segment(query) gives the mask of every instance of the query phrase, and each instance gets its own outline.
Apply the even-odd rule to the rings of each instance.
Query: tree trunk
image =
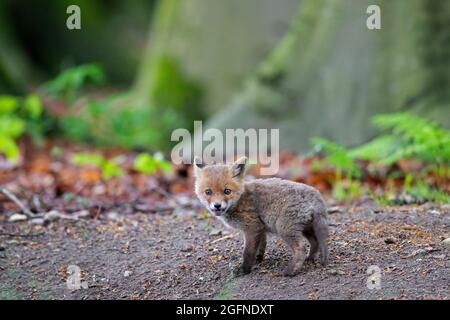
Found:
[[[234,93],[240,89],[242,80],[251,73],[276,44],[286,31],[300,0],[282,0],[278,1],[268,0],[231,0],[221,1],[199,0],[180,1],[174,0],[161,0],[157,8],[151,29],[147,48],[134,90],[136,103],[156,108],[191,109],[191,118],[197,118],[202,114],[209,115],[222,109]]]
[[[314,136],[326,137],[348,146],[362,143],[375,134],[369,123],[370,116],[378,113],[413,110],[438,120],[446,126],[450,126],[449,109],[450,5],[449,1],[429,0],[346,0],[304,0],[301,5],[289,31],[246,83],[242,91],[216,115],[208,123],[208,127],[221,128],[280,128],[280,147],[298,151],[309,150],[309,139]],[[381,6],[381,30],[370,30],[366,27],[367,7],[372,4]]]

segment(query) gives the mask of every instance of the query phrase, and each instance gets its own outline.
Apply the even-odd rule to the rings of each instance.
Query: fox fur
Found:
[[[236,276],[249,273],[256,262],[262,261],[266,247],[266,233],[272,233],[281,237],[292,250],[292,259],[283,272],[284,276],[293,276],[300,270],[305,260],[313,261],[320,251],[320,262],[325,266],[328,262],[328,250],[327,241],[328,233],[327,212],[326,205],[319,191],[312,187],[307,185],[277,178],[259,179],[245,181],[244,177],[247,166],[247,158],[243,157],[230,165],[220,164],[209,165],[201,164],[197,157],[194,161],[194,171],[196,180],[195,191],[200,201],[208,210],[212,214],[217,217],[226,225],[243,231],[245,240],[242,264],[233,271]],[[310,244],[309,255],[305,258],[305,250],[302,244],[302,237],[306,238]]]

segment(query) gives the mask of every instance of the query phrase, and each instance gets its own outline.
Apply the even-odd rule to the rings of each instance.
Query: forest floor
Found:
[[[450,236],[450,206],[414,205],[395,207],[381,207],[365,204],[335,208],[330,214],[330,262],[328,266],[306,265],[297,276],[288,278],[279,275],[291,256],[283,243],[273,236],[269,242],[265,260],[256,266],[251,274],[237,278],[231,277],[231,269],[240,262],[243,242],[241,235],[233,230],[227,230],[215,219],[206,215],[200,215],[193,210],[183,210],[168,214],[103,214],[94,218],[58,219],[45,226],[21,222],[0,221],[3,229],[17,235],[0,234],[0,299],[385,299],[450,299],[450,246],[442,241]],[[371,265],[379,266],[381,273],[379,289],[369,289],[367,282],[370,275],[366,272]],[[71,264],[81,269],[81,285],[79,289],[68,289],[68,280],[74,279],[69,270]]]
[[[333,172],[313,170],[313,159],[285,153],[280,159],[279,177],[306,183],[319,189],[330,204],[330,264],[326,267],[315,264],[305,265],[299,274],[290,278],[282,277],[281,272],[290,259],[290,252],[277,237],[270,238],[265,259],[248,275],[234,279],[230,272],[241,260],[243,240],[239,232],[225,229],[221,223],[206,213],[195,198],[191,165],[174,166],[171,173],[155,172],[147,175],[137,171],[133,164],[137,154],[122,150],[102,150],[58,141],[37,149],[24,148],[24,162],[14,166],[0,160],[0,299],[450,299],[450,205],[413,204],[399,192],[398,207],[385,206],[364,197],[348,202],[354,205],[344,205],[332,199],[330,190],[335,177]],[[102,177],[102,170],[93,165],[75,165],[73,158],[79,151],[103,154],[106,158],[119,157],[122,176],[109,179]],[[375,192],[386,187],[386,177],[367,177],[363,183]],[[367,284],[376,277],[367,270],[380,271],[379,290]],[[401,192],[403,181],[387,181],[397,183]],[[442,188],[449,188],[446,181]]]

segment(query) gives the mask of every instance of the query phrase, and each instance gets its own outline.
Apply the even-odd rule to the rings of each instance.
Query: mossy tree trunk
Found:
[[[309,150],[309,139],[314,136],[324,136],[346,145],[355,145],[365,141],[375,134],[368,121],[371,116],[378,113],[413,110],[438,120],[446,126],[450,125],[449,113],[450,105],[449,95],[450,59],[450,2],[435,0],[363,0],[359,1],[345,0],[305,0],[301,5],[289,31],[253,75],[248,78],[243,89],[223,110],[209,121],[208,126],[221,129],[230,128],[280,128],[280,147],[300,151]],[[372,3],[381,7],[381,30],[369,30],[366,26],[366,9]]]
[[[164,107],[190,111],[190,117],[208,116],[221,109],[235,92],[239,90],[242,80],[255,70],[258,64],[270,51],[288,29],[291,20],[300,0],[279,0],[275,5],[273,0],[234,0],[220,1],[198,0],[181,1],[173,0],[160,0],[151,26],[147,50],[144,54],[142,65],[134,89],[135,101],[141,105],[148,105],[153,108]]]

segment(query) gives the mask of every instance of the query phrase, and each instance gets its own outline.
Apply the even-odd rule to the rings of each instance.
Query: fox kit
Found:
[[[243,255],[243,263],[233,271],[236,276],[249,273],[256,261],[262,261],[266,245],[266,233],[274,233],[281,237],[289,246],[292,250],[293,256],[292,260],[283,272],[284,276],[292,276],[300,269],[305,259],[302,237],[306,237],[310,244],[310,250],[306,260],[313,261],[316,254],[320,250],[320,262],[325,266],[328,261],[328,252],[327,241],[328,231],[326,206],[319,192],[312,187],[302,184],[275,178],[244,181],[244,177],[247,164],[247,158],[243,157],[231,165],[220,164],[208,165],[201,164],[197,157],[194,161],[194,171],[196,179],[195,191],[202,204],[225,224],[243,231],[245,238],[245,243]]]

